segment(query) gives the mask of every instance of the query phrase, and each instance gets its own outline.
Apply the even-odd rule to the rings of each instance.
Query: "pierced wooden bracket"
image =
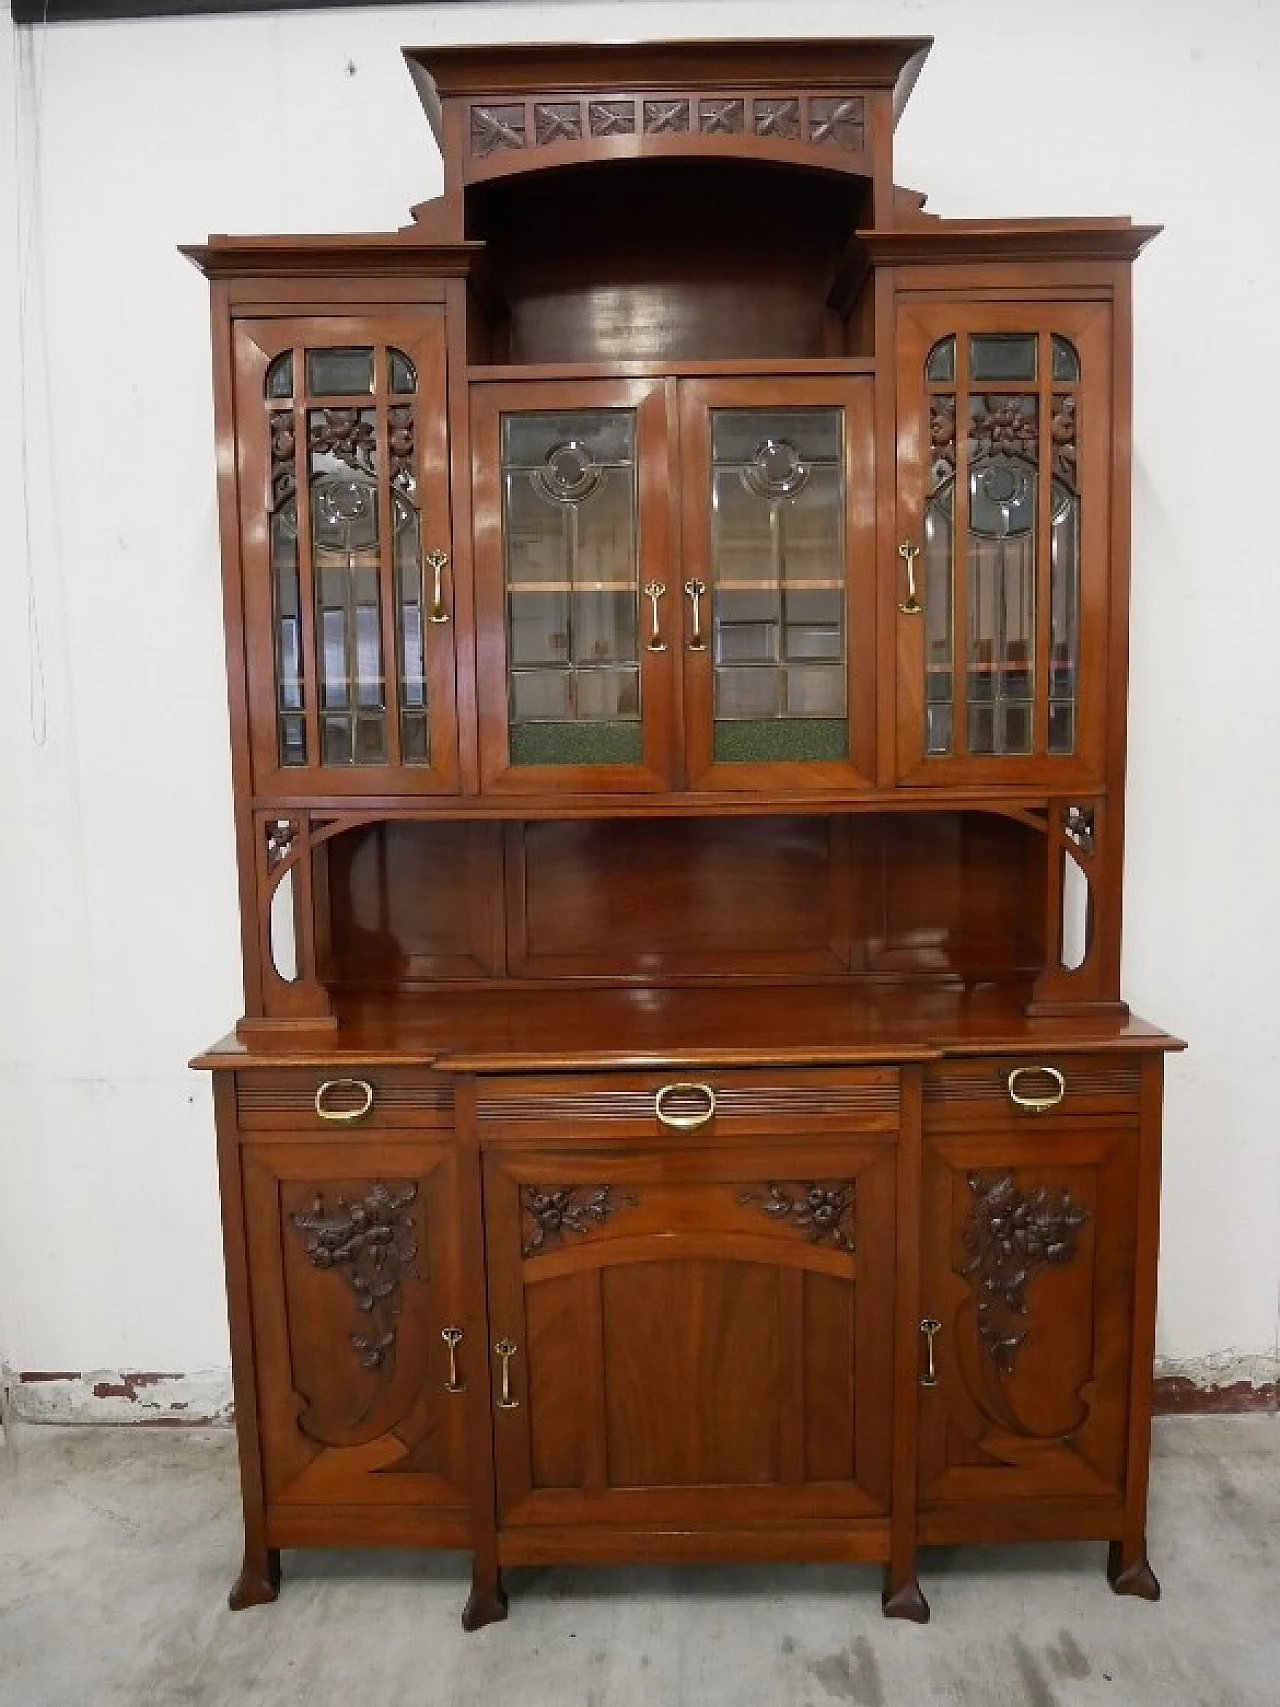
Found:
[[[1102,796],[1050,800],[1045,828],[1045,968],[1035,982],[1028,1011],[1033,1014],[1052,1014],[1076,1011],[1083,1006],[1124,1011],[1119,995],[1120,886],[1121,882],[1119,837],[1109,835],[1108,808]],[[1083,875],[1088,887],[1084,957],[1075,968],[1064,964],[1064,900],[1070,863]]]

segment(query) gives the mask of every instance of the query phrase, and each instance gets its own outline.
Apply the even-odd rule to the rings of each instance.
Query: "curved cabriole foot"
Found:
[[[931,1609],[922,1593],[917,1578],[912,1576],[893,1588],[886,1582],[882,1597],[882,1609],[885,1617],[905,1619],[920,1624],[928,1623]]]
[[[463,1611],[461,1620],[463,1629],[468,1632],[478,1630],[489,1624],[505,1620],[508,1614],[508,1601],[502,1585],[500,1572],[496,1572],[491,1579],[481,1580],[474,1576],[471,1591]]]
[[[1114,1593],[1158,1602],[1161,1594],[1160,1584],[1149,1564],[1144,1550],[1128,1563],[1124,1562],[1124,1550],[1122,1542],[1112,1542],[1109,1548],[1107,1570],[1108,1581]]]
[[[281,1576],[278,1550],[269,1550],[263,1559],[246,1557],[241,1571],[229,1595],[228,1603],[231,1611],[239,1611],[253,1606],[273,1603],[278,1597]]]

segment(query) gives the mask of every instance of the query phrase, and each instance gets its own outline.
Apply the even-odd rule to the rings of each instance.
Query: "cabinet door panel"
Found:
[[[1000,782],[1095,783],[1102,777],[1108,613],[1112,362],[1110,309],[1099,301],[949,302],[933,297],[904,301],[897,319],[898,542],[912,559],[893,558],[897,636],[897,772],[908,783]]]
[[[874,1516],[888,1509],[891,1373],[893,1145],[844,1141],[813,1145],[798,1178],[794,1148],[616,1152],[538,1150],[490,1154],[484,1166],[492,1341],[516,1346],[509,1359],[512,1405],[495,1411],[500,1520],[507,1524],[590,1523],[735,1524],[758,1518]]]
[[[869,783],[874,765],[874,445],[871,379],[688,381],[681,386],[681,455],[686,634],[683,660],[689,783],[697,788],[845,788]],[[698,624],[693,623],[693,592],[698,602]]]
[[[456,792],[458,786],[454,623],[451,586],[444,321],[438,313],[242,322],[235,329],[235,392],[252,752],[257,793],[342,795]]]
[[[647,791],[671,786],[675,773],[673,677],[679,602],[673,580],[665,402],[662,382],[556,383],[473,387],[476,598],[482,772],[486,789],[512,793]]]
[[[921,1501],[925,1507],[972,1501],[1065,1496],[1121,1499],[1124,1489],[1136,1209],[1137,1134],[1130,1128],[1090,1121],[1049,1123],[1028,1136],[937,1135],[926,1142],[923,1314],[939,1325],[935,1338],[936,1385],[921,1390]]]
[[[441,1330],[457,1326],[460,1291],[452,1152],[441,1146],[409,1142],[387,1146],[344,1142],[255,1142],[244,1150],[245,1206],[267,1499],[273,1505],[327,1503],[426,1507],[456,1514],[467,1504],[462,1394],[450,1391],[449,1349]],[[469,1358],[482,1354],[477,1335],[454,1346],[454,1357],[463,1382]]]

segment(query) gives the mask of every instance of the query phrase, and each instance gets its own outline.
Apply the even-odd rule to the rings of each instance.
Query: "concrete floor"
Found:
[[[0,1451],[0,1702],[5,1707],[243,1707],[292,1703],[400,1707],[905,1707],[937,1703],[1058,1707],[1280,1703],[1280,1419],[1168,1419],[1157,1426],[1150,1551],[1165,1592],[1159,1606],[1112,1597],[1105,1584],[1101,1544],[936,1550],[923,1555],[922,1578],[934,1615],[926,1629],[879,1617],[879,1571],[858,1567],[547,1569],[510,1572],[511,1619],[468,1638],[458,1626],[469,1573],[462,1555],[285,1554],[285,1584],[278,1605],[230,1615],[225,1597],[240,1558],[233,1438],[229,1432],[19,1427]]]

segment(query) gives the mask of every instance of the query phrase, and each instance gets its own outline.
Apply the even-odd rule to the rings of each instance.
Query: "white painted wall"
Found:
[[[1170,1069],[1160,1346],[1175,1359],[1232,1349],[1275,1354],[1280,1273],[1280,1145],[1276,1145],[1278,889],[1280,586],[1271,504],[1275,495],[1276,184],[1280,179],[1280,7],[1253,0],[1078,0],[1072,7],[1029,7],[1024,0],[790,0],[703,0],[459,6],[58,27],[20,41],[0,23],[0,79],[18,92],[18,151],[1,176],[0,324],[4,404],[0,411],[0,812],[0,1351],[14,1369],[220,1369],[227,1360],[208,1086],[183,1064],[240,1012],[214,502],[206,286],[174,249],[210,231],[389,229],[440,185],[439,160],[397,51],[401,41],[646,38],[675,34],[935,33],[939,40],[899,132],[899,177],[948,215],[1128,213],[1169,227],[1138,267],[1135,551],[1126,991],[1135,1007],[1193,1042]]]

